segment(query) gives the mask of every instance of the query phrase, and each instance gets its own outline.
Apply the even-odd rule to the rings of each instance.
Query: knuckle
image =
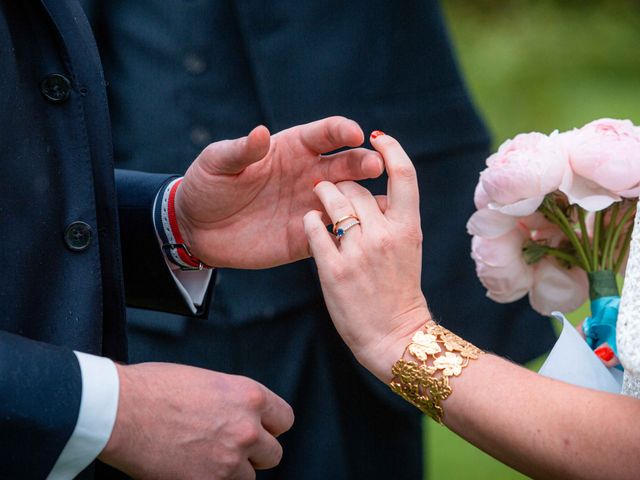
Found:
[[[229,451],[222,455],[218,458],[218,462],[217,468],[222,478],[235,478],[236,475],[243,461],[243,458],[239,452],[235,451]]]
[[[394,242],[394,237],[387,231],[380,231],[376,236],[374,240],[374,249],[381,251],[387,251],[393,246]]]
[[[345,125],[346,125],[352,121],[343,116],[337,115],[338,116],[333,116],[329,117],[328,121],[333,125],[336,130],[338,130],[345,127]]]
[[[256,444],[258,442],[260,435],[260,430],[258,426],[254,423],[249,421],[239,422],[237,426],[237,436],[236,440],[239,446],[246,448]]]
[[[341,263],[335,263],[332,268],[333,278],[339,283],[344,281],[348,281],[352,274],[350,267]]]
[[[254,383],[250,383],[247,387],[245,391],[245,399],[246,403],[249,407],[254,410],[261,410],[265,407],[267,399],[267,395],[263,388],[259,385]]]
[[[340,212],[344,211],[348,209],[348,205],[346,200],[345,198],[341,196],[342,197],[333,198],[328,202],[328,206],[330,210],[336,212]]]
[[[304,216],[303,223],[305,230],[308,234],[318,234],[324,227],[320,223],[315,221],[315,215],[313,212],[309,212]]]
[[[279,442],[276,441],[274,444],[273,450],[271,453],[271,459],[269,468],[271,468],[275,467],[280,464],[281,461],[283,456],[283,449]]]
[[[409,225],[405,227],[404,232],[406,238],[413,243],[422,244],[423,240],[423,236],[422,231],[420,225]]]
[[[324,130],[325,140],[333,144],[338,143],[339,139],[339,130],[343,127],[345,118],[338,116],[334,116],[327,119],[327,124],[325,124],[329,127]]]
[[[305,225],[312,225],[315,216],[315,212],[313,211],[308,211],[303,217],[303,221]]]
[[[288,404],[287,404],[284,407],[283,406],[286,418],[284,425],[285,431],[287,431],[293,426],[295,419],[295,415],[292,407]]]
[[[350,188],[349,193],[352,198],[361,200],[365,200],[371,197],[371,195],[369,191],[362,187],[356,184],[356,185]]]
[[[411,164],[402,164],[394,166],[390,169],[392,174],[398,178],[408,180],[412,180],[416,175],[415,167]]]
[[[306,230],[310,237],[315,237],[319,235],[324,233],[324,228],[319,225],[316,224],[308,226]]]

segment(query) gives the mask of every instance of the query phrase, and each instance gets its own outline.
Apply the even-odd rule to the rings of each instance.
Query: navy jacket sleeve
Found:
[[[142,173],[136,171],[116,170],[116,180],[122,249],[124,278],[126,301],[129,306],[176,313],[186,315],[192,315],[177,287],[174,279],[166,265],[163,253],[159,245],[152,217],[152,207],[158,192],[174,177],[170,175]],[[199,309],[198,314],[205,313],[210,296],[210,291],[205,297],[205,302]],[[214,282],[210,281],[209,290]]]
[[[71,350],[27,339],[23,337],[0,331],[0,453],[0,477],[10,479],[44,479],[53,467],[75,427],[80,404],[82,390],[80,369],[77,358]]]

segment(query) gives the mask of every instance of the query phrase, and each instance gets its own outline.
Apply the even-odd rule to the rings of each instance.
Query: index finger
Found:
[[[334,116],[296,127],[300,129],[300,137],[303,144],[315,153],[320,154],[333,151],[343,147],[356,147],[361,145],[365,139],[362,130],[356,122],[347,118],[338,116]]]
[[[397,140],[382,132],[376,131],[371,134],[370,140],[373,147],[382,154],[389,179],[388,184],[387,200],[388,204],[385,216],[409,219],[419,222],[419,191],[415,167],[406,153]]]
[[[293,424],[294,420],[294,414],[292,408],[287,402],[267,388],[263,386],[265,395],[265,401],[261,419],[263,427],[270,433],[276,437],[289,430]]]

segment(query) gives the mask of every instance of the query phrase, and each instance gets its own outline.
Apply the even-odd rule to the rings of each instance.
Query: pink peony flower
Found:
[[[519,135],[503,143],[496,152],[487,159],[487,168],[480,175],[481,186],[491,200],[489,207],[507,215],[524,216],[533,213],[543,201],[545,195],[558,189],[568,165],[568,159],[564,149],[556,140],[557,135],[548,136],[535,132]]]
[[[496,267],[501,267],[509,265],[517,258],[522,257],[522,246],[526,238],[520,230],[516,228],[499,237],[491,239],[474,236],[472,239],[472,255],[476,261],[479,261],[489,266]]]
[[[570,167],[566,172],[559,189],[566,194],[571,203],[575,203],[590,211],[602,210],[623,197],[637,197],[640,193],[640,131],[628,120],[601,119],[592,122],[577,130],[566,132],[558,136],[558,140],[568,154]]]
[[[534,266],[533,284],[529,294],[529,300],[534,310],[544,315],[549,315],[554,311],[570,312],[580,307],[588,299],[589,288],[587,275],[584,270],[577,267],[567,268],[559,265],[555,259],[544,258]]]
[[[467,222],[467,230],[470,235],[476,235],[485,238],[496,238],[505,234],[517,226],[517,217],[511,216],[489,208],[491,200],[484,190],[481,180],[479,181],[474,192],[474,203],[477,209]]]
[[[471,256],[476,264],[476,272],[482,284],[487,290],[487,296],[498,303],[509,303],[525,296],[532,286],[533,279],[531,267],[526,264],[522,255],[522,247],[525,237],[519,229],[515,228],[503,236],[490,239],[474,236],[472,240],[472,251]]]
[[[548,314],[552,310],[572,311],[583,303],[588,291],[588,285],[585,291],[586,274],[579,268],[566,269],[552,259],[545,258],[532,265],[527,264],[523,255],[523,246],[529,240],[542,241],[551,246],[557,247],[564,238],[564,234],[558,226],[550,222],[541,214],[537,212],[529,216],[518,219],[513,217],[515,224],[512,229],[499,236],[489,238],[476,235],[472,238],[472,257],[476,264],[476,272],[482,284],[487,290],[487,296],[498,303],[508,303],[520,299],[528,293],[533,308],[543,314]],[[473,216],[469,223],[472,228],[480,224],[472,222]],[[560,285],[564,291],[553,293]],[[495,231],[489,227],[490,232]]]
[[[525,217],[520,218],[503,214],[498,211],[487,208],[476,211],[471,217],[467,224],[467,231],[470,235],[477,236],[487,239],[494,239],[502,236],[514,229],[518,229],[528,238],[535,241],[546,240],[550,246],[556,247],[565,236],[561,229],[555,224],[547,220],[542,213],[536,212]]]
[[[504,214],[496,210],[492,210],[488,208],[483,208],[475,212],[470,218],[467,224],[467,232],[472,235],[477,235],[487,239],[497,238],[512,230],[517,226],[518,218],[516,217]]]
[[[522,257],[518,258],[508,266],[498,267],[491,266],[476,260],[472,253],[472,257],[476,262],[476,272],[482,284],[487,290],[487,297],[498,303],[509,303],[517,300],[525,296],[529,291],[533,283],[533,273],[531,267],[525,263]]]
[[[489,204],[491,200],[487,193],[485,191],[482,185],[482,181],[479,181],[475,189],[474,194],[474,202],[476,209],[480,210],[481,209],[488,208]]]

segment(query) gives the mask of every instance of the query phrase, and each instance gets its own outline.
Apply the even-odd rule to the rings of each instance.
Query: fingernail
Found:
[[[313,188],[315,188],[322,180],[323,179],[318,179],[314,181]]]
[[[371,136],[372,140],[373,139],[377,138],[378,136],[385,135],[384,132],[383,132],[379,130],[376,130],[372,132],[370,136]]]
[[[614,352],[613,351],[610,347],[605,345],[605,346],[598,347],[594,352],[599,358],[606,362],[610,361],[614,356]]]

